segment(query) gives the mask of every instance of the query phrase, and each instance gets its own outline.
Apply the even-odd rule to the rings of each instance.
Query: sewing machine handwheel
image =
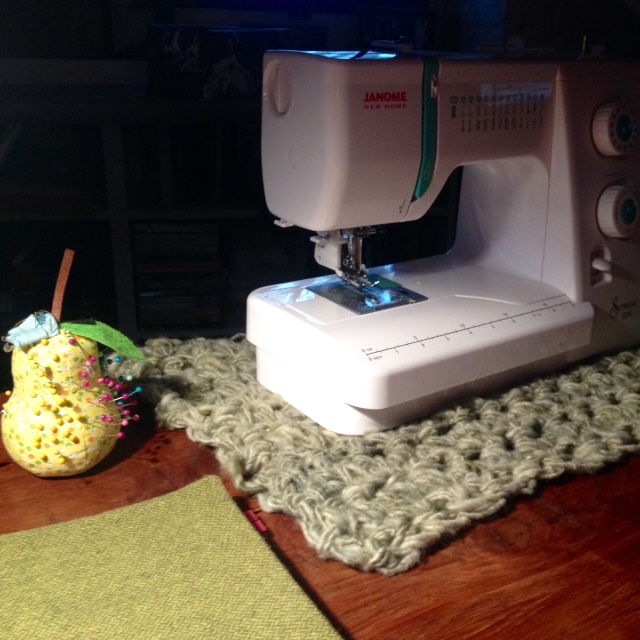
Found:
[[[613,185],[604,190],[598,201],[597,210],[597,222],[603,234],[609,237],[624,239],[629,237],[638,225],[640,204],[640,199],[637,190],[631,187],[620,185]]]
[[[263,78],[263,95],[267,100],[274,115],[281,116],[286,114],[291,104],[292,96],[292,91],[290,75],[287,65],[281,61],[277,60],[271,60],[267,65],[264,71]]]
[[[603,156],[624,156],[636,141],[638,130],[638,118],[629,105],[624,103],[608,103],[600,106],[597,111],[592,122],[592,136],[595,147]]]

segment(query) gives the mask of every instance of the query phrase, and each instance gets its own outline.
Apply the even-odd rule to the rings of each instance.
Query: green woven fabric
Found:
[[[0,537],[0,637],[4,640],[92,640],[269,639],[327,639],[340,637],[288,573],[227,494],[219,478],[210,476],[171,494],[96,516]]]

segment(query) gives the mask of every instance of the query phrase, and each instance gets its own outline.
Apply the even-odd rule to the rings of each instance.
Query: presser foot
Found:
[[[378,284],[378,280],[371,281],[366,273],[356,275],[352,275],[342,272],[338,274],[345,283],[355,288],[360,290],[369,287],[374,287]]]
[[[427,297],[403,287],[397,283],[380,276],[372,275],[369,284],[363,284],[361,280],[357,285],[344,280],[340,280],[307,287],[308,290],[317,295],[325,298],[357,314],[362,315],[382,310],[427,301]]]

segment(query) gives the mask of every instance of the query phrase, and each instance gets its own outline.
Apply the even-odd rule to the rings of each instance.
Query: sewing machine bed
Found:
[[[262,288],[253,293],[249,299],[247,329],[249,340],[257,346],[258,380],[325,427],[341,433],[358,434],[393,427],[426,414],[454,398],[485,391],[518,378],[568,363],[571,351],[589,345],[594,311],[590,303],[576,304],[558,290],[542,283],[470,265],[454,264],[455,257],[448,255],[370,270],[426,298],[426,300],[361,316],[310,291],[311,287],[337,279],[333,276]]]

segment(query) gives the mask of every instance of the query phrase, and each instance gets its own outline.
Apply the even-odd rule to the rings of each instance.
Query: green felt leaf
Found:
[[[144,355],[132,341],[119,331],[99,321],[92,320],[88,322],[80,322],[76,323],[70,322],[61,323],[60,327],[69,331],[75,335],[91,339],[118,353],[123,356],[133,359],[145,359]]]

